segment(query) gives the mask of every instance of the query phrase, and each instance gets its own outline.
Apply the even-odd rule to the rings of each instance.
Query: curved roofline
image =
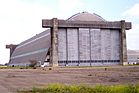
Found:
[[[76,15],[81,14],[79,13],[81,12],[77,13],[68,18],[67,20],[71,19],[73,17],[78,16]]]
[[[99,15],[95,13],[92,13],[95,15],[99,17],[103,20],[106,21],[104,18]]]
[[[80,21],[79,18],[75,18],[75,17],[76,17],[80,16],[78,17],[83,16],[83,14],[87,13],[86,14],[88,13],[87,17],[88,15],[90,18],[90,14],[92,16],[91,21],[93,20],[102,21],[107,21],[99,15],[95,13],[92,14],[87,12],[83,12],[79,13],[81,12],[77,13],[68,18],[67,21],[72,20],[73,22],[74,18],[75,20],[78,19],[78,21]],[[84,20],[82,18],[81,21],[82,21],[86,20],[84,21],[86,21],[87,18],[84,18]],[[94,18],[93,19],[93,17],[94,17]]]

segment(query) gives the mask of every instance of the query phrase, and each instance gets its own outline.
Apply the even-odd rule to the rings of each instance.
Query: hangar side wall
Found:
[[[11,56],[10,59],[9,65],[20,66],[25,66],[30,64],[30,60],[35,60],[41,63],[43,63],[44,62],[46,58],[46,54],[47,54],[50,47],[50,42],[51,44],[50,37],[50,31],[48,30],[43,32],[39,34],[38,34],[35,36],[19,44],[14,51]]]
[[[59,29],[58,36],[58,49],[59,65],[62,66],[67,66],[65,65],[72,66],[78,66],[78,65],[82,66],[99,65],[111,65],[120,64],[120,41],[119,32],[118,30],[102,29],[96,29],[82,28],[76,29],[70,28],[66,28],[64,29]]]

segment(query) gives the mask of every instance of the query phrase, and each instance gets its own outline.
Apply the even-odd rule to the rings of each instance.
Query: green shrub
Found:
[[[28,66],[32,67],[36,67],[37,63],[37,61],[35,60],[30,60],[30,65]]]

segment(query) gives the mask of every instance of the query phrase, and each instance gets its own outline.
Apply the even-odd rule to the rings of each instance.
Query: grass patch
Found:
[[[34,67],[24,66],[13,66],[15,67],[9,66],[0,66],[0,69],[32,69]]]
[[[0,66],[0,68],[7,68],[7,66]]]
[[[71,85],[55,84],[51,84],[46,87],[42,88],[33,88],[32,90],[28,90],[18,91],[18,93],[139,93],[139,85],[121,85],[109,86],[105,86],[99,85],[94,87],[86,85]]]

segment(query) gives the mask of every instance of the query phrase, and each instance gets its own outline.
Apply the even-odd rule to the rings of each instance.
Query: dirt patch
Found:
[[[91,85],[102,84],[106,85],[125,84],[138,84],[139,82],[139,66],[117,66],[115,67],[101,67],[77,68],[58,68],[49,70],[49,68],[33,69],[0,69],[0,88],[1,86],[4,90],[5,89],[10,92],[14,92],[20,89],[29,89],[33,87],[44,86],[51,83],[55,83],[72,84],[87,84]],[[5,93],[7,92],[2,92]],[[0,89],[1,91],[1,88]]]

